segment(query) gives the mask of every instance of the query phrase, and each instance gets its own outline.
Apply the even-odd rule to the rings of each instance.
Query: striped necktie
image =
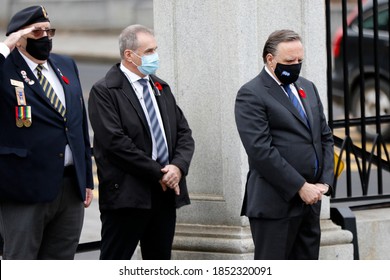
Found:
[[[168,164],[169,160],[168,152],[166,144],[164,139],[162,130],[160,126],[152,100],[149,89],[148,85],[148,81],[145,79],[140,79],[139,82],[143,88],[143,96],[145,104],[149,117],[152,133],[155,140],[157,152],[157,157],[156,161],[157,161],[162,165]]]
[[[62,117],[65,117],[66,113],[66,109],[65,108],[59,99],[57,95],[49,82],[42,72],[43,66],[44,65],[40,64],[36,67],[39,83],[40,83],[47,98],[48,98],[54,109],[60,113]]]

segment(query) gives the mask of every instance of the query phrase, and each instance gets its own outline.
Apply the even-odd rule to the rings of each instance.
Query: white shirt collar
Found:
[[[268,68],[267,66],[264,66],[266,72],[274,79],[276,83],[280,86],[282,85],[280,81],[278,81]]]
[[[22,53],[19,50],[19,52],[26,62],[29,67],[34,74],[36,72],[36,68],[38,65],[38,64],[34,62]],[[46,62],[42,64],[44,68],[44,69],[49,70],[48,62],[46,60]]]
[[[148,75],[144,77],[143,78],[134,73],[124,66],[122,62],[120,65],[120,67],[121,71],[125,73],[125,74],[132,83],[136,82],[141,79],[145,79],[149,80],[149,75]]]

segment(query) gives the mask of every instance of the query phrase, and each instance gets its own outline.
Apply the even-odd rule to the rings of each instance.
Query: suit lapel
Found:
[[[67,104],[72,104],[72,94],[70,94],[69,90],[69,86],[67,86],[62,78],[62,73],[55,60],[49,58],[48,63],[50,64],[58,79],[59,80],[64,92],[66,111],[66,115],[69,115],[72,111],[72,106],[67,106]],[[60,114],[58,111],[53,108],[58,114]]]
[[[153,90],[156,94],[155,95],[158,107],[164,127],[165,135],[166,140],[167,138],[167,142],[169,153],[170,155],[171,153],[172,143],[171,132],[171,128],[169,120],[169,112],[167,107],[166,98],[167,94],[164,94],[164,88],[160,91],[155,87],[154,80],[158,77],[150,75],[152,76],[149,76]]]
[[[107,86],[110,88],[119,88],[129,101],[131,105],[136,112],[142,124],[150,137],[151,136],[147,120],[145,116],[144,112],[133,87],[130,82],[125,75],[120,69],[118,64],[110,69],[106,76]]]
[[[137,113],[140,119],[142,124],[146,129],[146,130],[151,137],[150,132],[147,120],[139,100],[138,99],[133,87],[131,85],[125,76],[126,79],[123,84],[123,92],[129,100],[132,106]]]
[[[294,85],[299,94],[301,89],[305,94],[305,97],[302,97],[300,93],[299,96],[299,97],[304,108],[306,113],[310,127],[312,127],[313,123],[313,112],[312,112],[309,100],[307,97],[306,93],[307,91],[303,88],[302,87],[300,82],[299,79],[298,79],[296,83]]]
[[[291,112],[304,126],[308,129],[306,122],[300,115],[298,111],[294,106],[280,85],[278,85],[274,79],[263,69],[263,71],[259,74],[262,76],[264,84],[268,89],[268,93]],[[306,109],[307,111],[308,104],[304,104],[305,111]],[[313,123],[311,122],[309,117],[309,121],[310,125]],[[311,119],[312,121],[312,117],[311,115]]]
[[[171,147],[172,147],[171,143],[172,143],[169,118],[169,114],[166,103],[166,96],[162,90],[161,93],[156,95],[155,94],[156,99],[159,109],[163,124],[169,152],[169,154],[172,154]],[[153,88],[155,93],[159,92],[155,85],[152,77],[150,77],[151,81],[151,85]]]

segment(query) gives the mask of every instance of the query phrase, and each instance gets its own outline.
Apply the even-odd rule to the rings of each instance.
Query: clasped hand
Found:
[[[328,188],[326,185],[319,183],[315,184],[311,184],[306,182],[305,183],[302,187],[298,192],[301,198],[305,203],[310,205],[313,204],[317,203],[318,201],[322,199],[322,195],[327,192]]]
[[[163,191],[166,191],[168,187],[169,188],[174,190],[176,195],[180,195],[180,190],[179,183],[181,179],[182,174],[180,169],[174,165],[167,165],[162,169],[161,170],[164,174],[161,180],[160,181]]]

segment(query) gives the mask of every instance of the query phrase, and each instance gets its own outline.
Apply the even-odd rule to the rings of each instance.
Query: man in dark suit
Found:
[[[140,241],[142,259],[170,259],[176,220],[176,208],[190,203],[185,178],[188,172],[194,149],[194,142],[190,128],[181,110],[178,106],[168,84],[154,75],[159,65],[157,50],[157,44],[152,31],[142,25],[132,25],[123,30],[119,39],[121,62],[111,68],[103,79],[97,82],[91,90],[88,106],[91,124],[94,131],[94,153],[97,166],[99,182],[99,202],[102,224],[101,259],[130,259]]]
[[[292,30],[279,30],[271,34],[265,44],[263,54],[264,68],[259,75],[241,87],[237,95],[235,107],[236,122],[241,140],[248,156],[249,170],[241,215],[246,215],[249,219],[255,247],[255,259],[318,259],[320,243],[320,217],[321,199],[323,194],[330,195],[333,176],[333,135],[327,124],[318,92],[313,83],[299,76],[304,54],[300,36]]]
[[[0,47],[0,230],[4,240],[3,259],[73,259],[80,238],[84,215],[84,207],[88,207],[91,202],[93,189],[91,154],[86,113],[77,68],[72,59],[51,53],[52,39],[56,31],[51,26],[46,10],[41,6],[32,6],[18,12],[11,19],[6,33],[7,37]]]

